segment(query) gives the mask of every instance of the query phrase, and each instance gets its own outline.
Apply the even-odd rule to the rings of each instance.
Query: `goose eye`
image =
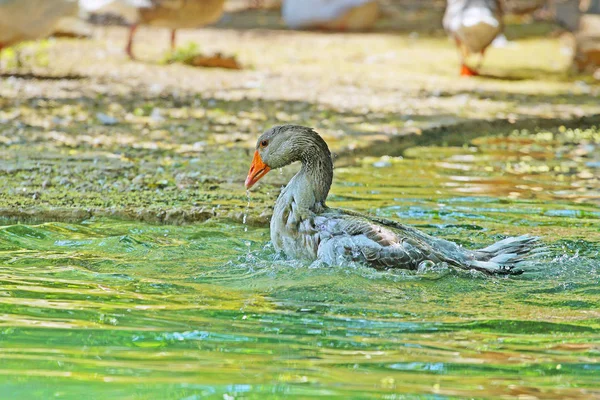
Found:
[[[263,140],[262,142],[261,140],[260,146],[263,147],[263,148],[268,146],[268,142],[267,140]]]

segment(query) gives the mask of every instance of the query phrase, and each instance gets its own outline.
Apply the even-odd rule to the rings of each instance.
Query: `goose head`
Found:
[[[253,159],[245,182],[246,189],[249,189],[272,169],[281,168],[297,161],[301,161],[305,164],[312,159],[322,157],[327,157],[330,161],[330,153],[323,139],[313,130],[307,127],[296,125],[284,125],[280,126],[275,126],[266,131],[258,138]]]

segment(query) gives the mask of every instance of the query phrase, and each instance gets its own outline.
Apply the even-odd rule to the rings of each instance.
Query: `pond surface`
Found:
[[[492,278],[469,272],[437,268],[419,273],[399,271],[380,272],[356,265],[320,269],[276,258],[268,244],[268,229],[216,221],[192,226],[157,226],[110,220],[92,220],[79,224],[5,225],[0,230],[0,393],[10,399],[116,399],[270,398],[328,396],[343,398],[443,398],[519,396],[526,398],[600,398],[600,139],[597,130],[553,132],[516,132],[505,136],[480,138],[463,147],[424,147],[407,149],[403,159],[362,159],[354,166],[337,169],[329,205],[355,209],[417,225],[426,231],[471,246],[483,246],[508,235],[531,233],[541,236],[549,251],[530,264],[524,276]]]

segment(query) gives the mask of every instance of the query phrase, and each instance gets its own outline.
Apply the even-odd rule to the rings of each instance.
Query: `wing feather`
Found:
[[[436,263],[446,262],[452,265],[461,265],[458,261],[439,250],[447,251],[447,247],[455,246],[451,249],[456,252],[459,247],[452,242],[436,239],[413,228],[395,222],[377,218],[372,218],[353,212],[329,209],[322,217],[316,226],[322,232],[321,237],[324,248],[321,254],[329,254],[331,259],[340,257],[366,263],[377,268],[393,268],[416,269],[422,261],[430,260]],[[441,245],[442,249],[436,250],[436,245]]]

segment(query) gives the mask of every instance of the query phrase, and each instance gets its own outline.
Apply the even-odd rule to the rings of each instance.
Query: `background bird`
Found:
[[[225,0],[81,0],[82,6],[87,12],[100,14],[107,13],[119,15],[131,23],[125,52],[134,60],[133,44],[135,33],[139,25],[146,25],[171,29],[171,51],[176,47],[176,30],[198,28],[218,21],[223,13]]]
[[[290,28],[316,28],[332,30],[363,30],[371,28],[375,23],[379,17],[379,5],[377,1],[369,0],[285,0],[282,4],[282,15],[285,22]]]
[[[455,40],[460,53],[461,67],[460,75],[465,76],[473,76],[478,74],[477,71],[481,66],[486,49],[503,30],[503,23],[502,18],[503,14],[501,5],[499,0],[448,0],[444,16],[443,23],[445,29]],[[469,67],[466,62],[468,57],[473,54],[479,54],[480,56],[476,69]]]

